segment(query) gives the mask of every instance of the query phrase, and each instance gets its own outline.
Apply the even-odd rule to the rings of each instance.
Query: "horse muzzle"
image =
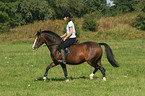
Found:
[[[36,46],[32,46],[33,51],[34,50],[38,50],[38,47]]]

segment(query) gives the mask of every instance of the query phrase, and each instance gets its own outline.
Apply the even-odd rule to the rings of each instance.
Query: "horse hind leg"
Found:
[[[99,68],[95,68],[95,69],[90,75],[90,79],[92,80],[94,75],[97,71]]]
[[[101,62],[101,58],[100,58],[96,66],[100,67],[98,68],[101,72],[103,76],[103,80],[106,81],[105,70],[102,65]]]
[[[88,64],[92,65],[91,66],[95,68],[94,70],[90,75],[90,79],[93,79],[94,74],[98,71],[99,67],[99,65],[98,67],[96,60],[95,62],[89,61],[88,60]]]
[[[105,70],[102,65],[101,65],[99,69],[101,72],[103,76],[103,80],[106,81]]]
[[[97,62],[95,66],[92,65],[93,66],[95,69],[90,75],[90,79],[93,79],[94,74],[98,71],[98,68],[100,70],[103,76],[103,80],[106,81],[105,70],[101,64],[101,61],[99,61],[98,64]],[[91,64],[88,62],[90,65],[91,65]]]
[[[96,67],[94,71],[90,74],[90,79],[93,79],[94,74],[96,73],[98,69],[100,70],[103,76],[103,80],[106,81],[105,70],[102,65],[97,67]]]

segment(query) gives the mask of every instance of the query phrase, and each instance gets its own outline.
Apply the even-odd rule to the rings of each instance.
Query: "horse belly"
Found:
[[[83,53],[81,52],[70,52],[72,53],[68,54],[67,59],[67,63],[70,64],[74,65],[79,64],[85,62],[85,58]]]

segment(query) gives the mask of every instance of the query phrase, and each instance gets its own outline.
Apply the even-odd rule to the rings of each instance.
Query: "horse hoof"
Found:
[[[92,72],[90,75],[90,79],[92,80],[94,75]]]
[[[66,79],[66,82],[69,82],[69,79]]]
[[[43,77],[43,81],[46,81],[46,77]]]
[[[91,81],[93,78],[93,76],[90,76]]]
[[[106,77],[103,77],[103,80],[106,81]]]

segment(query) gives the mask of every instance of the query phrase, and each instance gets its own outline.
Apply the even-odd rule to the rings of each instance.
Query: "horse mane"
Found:
[[[53,41],[54,39],[59,41],[62,42],[63,41],[61,37],[57,34],[54,32],[50,30],[45,30],[40,33],[45,33],[49,35],[49,39],[50,37]]]
[[[59,39],[61,38],[59,35],[54,32],[50,30],[45,30],[40,33],[47,33],[52,35]]]

